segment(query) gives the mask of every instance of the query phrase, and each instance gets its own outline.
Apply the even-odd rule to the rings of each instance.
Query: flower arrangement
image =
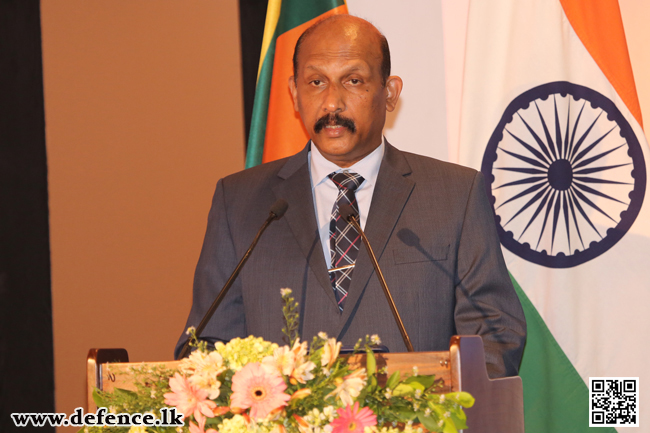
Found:
[[[393,373],[383,386],[379,384],[377,367],[372,347],[380,344],[379,337],[373,336],[357,343],[354,352],[366,352],[366,367],[354,369],[340,354],[341,343],[321,332],[309,345],[299,339],[297,305],[289,289],[282,289],[283,311],[286,326],[282,330],[289,344],[283,347],[252,336],[242,339],[236,338],[227,343],[216,343],[213,350],[208,350],[207,343],[199,340],[191,327],[188,332],[192,346],[196,348],[189,357],[179,362],[178,371],[136,368],[136,391],[117,390],[107,393],[96,390],[94,395],[97,405],[115,412],[157,413],[160,408],[173,407],[184,415],[185,427],[131,427],[131,433],[149,431],[203,433],[395,433],[402,431],[409,433],[428,431],[451,433],[467,427],[463,407],[472,407],[474,398],[466,392],[436,393],[439,387],[433,375],[419,375],[415,366],[412,374],[401,377],[400,372]],[[104,430],[127,431],[128,427],[116,427]],[[100,428],[85,428],[89,433]]]

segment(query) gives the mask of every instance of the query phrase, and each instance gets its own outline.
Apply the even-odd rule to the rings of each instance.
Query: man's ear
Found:
[[[291,76],[288,81],[289,89],[291,93],[293,101],[294,106],[294,110],[297,112],[299,111],[298,106],[297,90],[296,83],[293,76]]]
[[[403,84],[402,79],[398,76],[390,76],[387,81],[385,89],[387,98],[386,101],[386,110],[391,113],[395,108],[402,90]]]

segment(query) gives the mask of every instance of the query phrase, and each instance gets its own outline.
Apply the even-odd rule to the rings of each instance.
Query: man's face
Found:
[[[381,144],[386,112],[394,109],[401,87],[401,80],[397,77],[390,77],[385,87],[382,82],[381,69],[382,58],[378,36],[373,28],[354,21],[341,21],[323,24],[307,37],[299,50],[297,76],[294,84],[293,76],[289,81],[295,108],[299,113],[310,137],[324,157],[342,167],[349,167],[370,153]]]

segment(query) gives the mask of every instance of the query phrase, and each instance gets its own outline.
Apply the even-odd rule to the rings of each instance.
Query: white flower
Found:
[[[418,376],[419,370],[417,366],[413,366],[412,371],[413,369],[413,376]]]
[[[292,292],[293,291],[289,288],[282,288],[281,290],[280,288],[281,296],[284,297],[290,295]]]
[[[189,326],[191,327],[188,327],[186,331],[186,335],[189,335],[197,329],[193,326]]]
[[[440,399],[439,401],[440,403],[444,403],[445,399],[445,395],[443,394],[440,395]]]
[[[444,417],[449,418],[451,417],[451,413],[448,411],[444,413]]]
[[[422,390],[420,389],[416,389],[414,393],[414,394],[416,398],[420,398],[422,394]]]
[[[424,412],[424,416],[426,417],[430,416],[431,412],[431,409],[427,407]]]
[[[224,365],[222,356],[218,352],[214,351],[209,353],[205,353],[200,351],[194,351],[189,357],[182,360],[179,365],[179,370],[189,376],[188,381],[192,384],[208,391],[210,399],[216,399],[220,393],[221,382],[216,377],[227,369]]]
[[[444,425],[444,420],[440,420],[438,423],[438,426],[441,427]]]
[[[414,402],[413,405],[413,409],[414,411],[418,411],[418,410],[420,406],[420,404],[416,402]]]
[[[390,399],[392,396],[392,390],[390,388],[386,388],[386,390],[384,394],[386,399]]]
[[[291,374],[291,378],[295,379],[298,382],[304,384],[308,381],[314,379],[315,376],[312,372],[316,366],[312,361],[308,361],[296,366],[296,367]]]
[[[295,355],[288,346],[284,346],[278,348],[274,350],[274,355],[265,357],[262,361],[262,365],[269,366],[275,369],[281,374],[285,376],[289,376],[295,367]]]
[[[326,332],[321,331],[321,332],[318,333],[318,337],[324,340],[327,340],[328,338],[328,336]]]
[[[352,405],[354,398],[358,397],[361,391],[366,384],[367,376],[365,368],[358,369],[349,375],[343,378],[343,380],[337,379],[340,383],[335,390],[326,396],[326,398],[336,395],[343,403],[346,406]]]
[[[370,340],[373,345],[380,345],[381,343],[380,337],[376,334],[375,334],[370,337]]]

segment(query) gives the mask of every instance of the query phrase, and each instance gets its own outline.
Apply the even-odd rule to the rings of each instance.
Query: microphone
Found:
[[[339,207],[340,216],[354,226],[360,235],[370,257],[372,263],[393,315],[406,347],[409,352],[413,352],[414,350],[409,337],[405,328],[383,275],[380,269],[378,262],[367,238],[358,221],[358,217],[356,213],[349,204],[341,204]]]
[[[288,208],[287,200],[279,199],[270,207],[269,216],[259,230],[252,243],[223,287],[202,319],[200,323],[196,328],[196,336],[199,337],[216,310],[223,300],[251,254],[262,234],[271,223],[273,221],[279,219],[284,215]],[[189,338],[184,345],[182,350],[179,355],[179,359],[184,357],[190,352]]]

